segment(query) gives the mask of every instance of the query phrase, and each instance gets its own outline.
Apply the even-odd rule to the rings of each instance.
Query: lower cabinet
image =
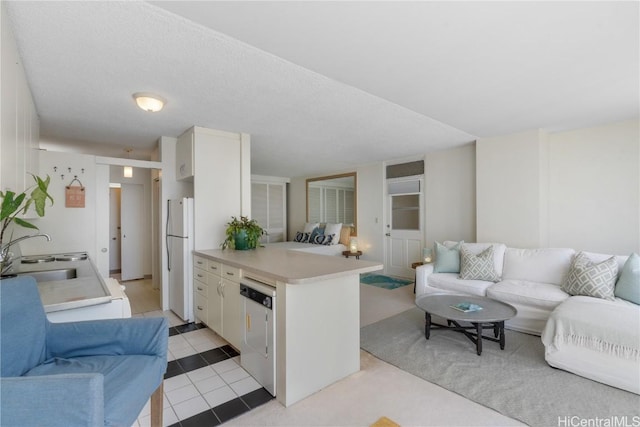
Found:
[[[242,340],[243,326],[243,312],[240,303],[240,283],[223,278],[222,318],[223,332],[222,336],[236,349],[240,349]]]
[[[243,313],[240,294],[240,278],[243,273],[240,269],[195,256],[194,261],[194,310],[196,317],[226,340],[234,347],[239,350],[241,345],[243,329]]]

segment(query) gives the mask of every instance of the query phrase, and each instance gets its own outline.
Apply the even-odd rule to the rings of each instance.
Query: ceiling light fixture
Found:
[[[166,102],[166,100],[159,96],[154,94],[143,92],[139,92],[132,95],[134,99],[139,108],[148,112],[157,112],[161,110]]]

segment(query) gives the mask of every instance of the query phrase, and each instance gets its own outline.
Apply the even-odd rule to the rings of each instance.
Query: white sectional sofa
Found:
[[[416,269],[416,300],[424,295],[442,293],[479,295],[509,303],[518,310],[518,315],[506,322],[507,328],[541,336],[545,347],[545,359],[551,365],[609,385],[640,394],[640,305],[618,298],[609,300],[587,296],[573,296],[562,290],[577,252],[573,249],[561,248],[521,249],[508,247],[500,243],[461,243],[467,252],[478,255],[492,245],[494,266],[498,277],[497,281],[461,279],[458,272],[443,273],[434,271],[437,263],[423,265]],[[613,256],[604,254],[584,253],[591,262],[599,263]],[[628,257],[616,256],[618,277]],[[443,242],[444,247],[451,248],[459,242]]]

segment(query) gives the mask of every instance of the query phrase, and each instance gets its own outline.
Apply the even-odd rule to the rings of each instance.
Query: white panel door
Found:
[[[110,198],[109,221],[109,271],[121,270],[121,238],[120,227],[121,205],[120,200],[121,188],[110,188],[109,193]]]
[[[144,244],[142,240],[144,223],[143,215],[144,209],[143,203],[144,193],[144,189],[142,184],[121,184],[121,278],[122,281],[137,279],[143,278],[144,274],[143,270],[142,259]]]
[[[387,253],[385,269],[386,273],[390,275],[410,278],[414,278],[414,272],[411,268],[411,264],[420,260],[422,255],[423,240],[422,221],[423,216],[422,199],[422,194],[418,192],[411,194],[390,194],[387,201],[388,209],[388,220],[386,237],[387,241]]]

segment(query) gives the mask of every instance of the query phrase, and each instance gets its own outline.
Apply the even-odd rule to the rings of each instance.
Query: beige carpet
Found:
[[[390,290],[364,284],[360,284],[360,323],[361,327],[374,323],[382,319],[395,315],[415,306],[415,295],[413,292],[413,284]]]

